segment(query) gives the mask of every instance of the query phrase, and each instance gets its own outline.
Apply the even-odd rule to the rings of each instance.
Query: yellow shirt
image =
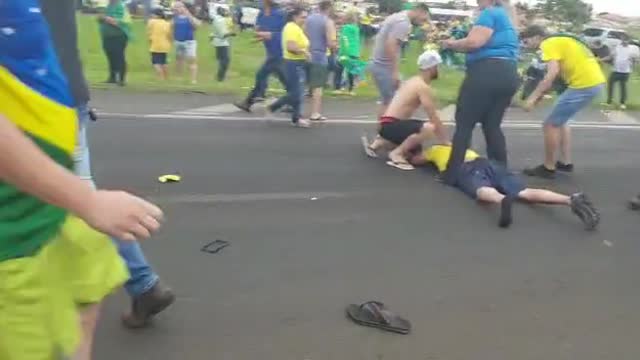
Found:
[[[161,19],[149,19],[147,26],[147,32],[150,43],[150,52],[163,53],[167,53],[171,50],[172,34],[171,25],[168,21]]]
[[[554,60],[558,61],[560,65],[560,75],[567,84],[569,88],[576,89],[580,89],[592,87],[601,84],[605,82],[605,77],[597,60],[591,50],[579,41],[569,37],[557,36],[559,37],[552,37],[543,41],[540,46],[542,53],[542,60],[546,62]]]
[[[429,148],[423,152],[426,161],[433,163],[440,173],[446,170],[448,161],[451,154],[452,148],[451,146],[439,145],[434,145]],[[465,157],[465,163],[476,159],[480,156],[472,150],[467,150]]]
[[[373,19],[370,15],[366,14],[361,17],[360,22],[363,25],[371,25],[373,20]]]
[[[292,53],[287,50],[287,42],[295,42],[299,49],[304,50],[309,50],[309,41],[304,31],[300,26],[293,22],[288,22],[283,29],[282,36],[283,58],[290,60],[306,60],[305,56],[302,54],[296,54]]]

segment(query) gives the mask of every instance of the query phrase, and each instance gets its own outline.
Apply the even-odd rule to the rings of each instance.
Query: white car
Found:
[[[582,36],[586,42],[589,46],[593,47],[596,42],[599,41],[611,51],[617,47],[621,42],[624,37],[628,37],[628,34],[624,30],[620,30],[608,28],[600,27],[587,27],[582,31]]]

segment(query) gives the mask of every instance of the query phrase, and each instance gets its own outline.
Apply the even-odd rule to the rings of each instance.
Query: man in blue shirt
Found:
[[[247,112],[251,112],[251,106],[255,103],[257,98],[263,96],[266,91],[268,84],[268,79],[270,74],[275,74],[284,87],[286,83],[285,77],[282,66],[283,60],[281,34],[286,22],[286,13],[272,0],[264,0],[264,4],[258,15],[256,22],[256,36],[257,40],[263,42],[266,50],[266,60],[257,72],[254,87],[244,101],[234,104],[240,109]]]

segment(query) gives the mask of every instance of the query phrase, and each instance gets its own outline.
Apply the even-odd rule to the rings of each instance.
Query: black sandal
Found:
[[[409,321],[389,311],[383,303],[375,301],[369,301],[360,305],[354,304],[349,305],[346,309],[347,316],[354,322],[359,325],[372,327],[391,332],[402,334],[408,334],[411,330],[411,325]]]

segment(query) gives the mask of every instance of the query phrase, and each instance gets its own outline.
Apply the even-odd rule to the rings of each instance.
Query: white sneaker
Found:
[[[625,104],[621,104],[620,106],[620,110],[626,110],[627,108]]]
[[[294,124],[294,126],[302,128],[309,128],[311,125],[312,124],[308,121],[310,120],[303,119],[299,119],[297,123]]]

